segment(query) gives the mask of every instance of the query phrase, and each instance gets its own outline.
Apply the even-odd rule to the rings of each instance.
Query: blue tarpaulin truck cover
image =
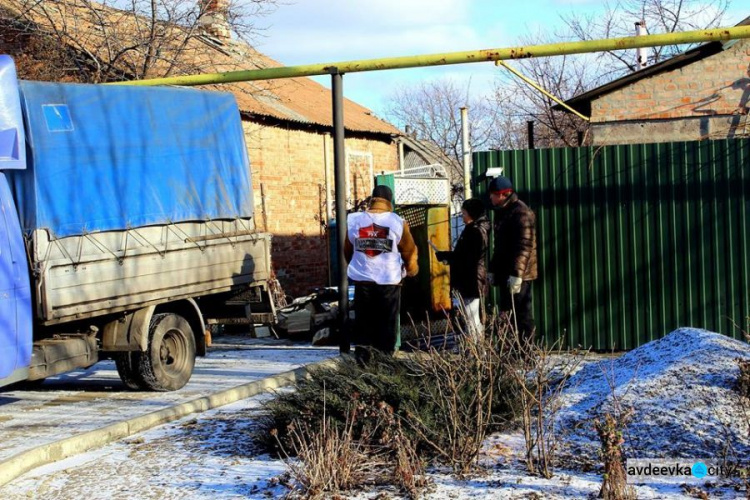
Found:
[[[53,238],[141,226],[185,221],[250,217],[254,213],[248,158],[237,104],[231,94],[180,88],[111,86],[30,82],[20,82],[22,108],[26,125],[27,169],[6,172],[11,179],[23,229],[27,234],[37,229],[48,229]]]

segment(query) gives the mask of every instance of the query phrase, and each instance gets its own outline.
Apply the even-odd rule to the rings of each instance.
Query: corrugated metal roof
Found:
[[[332,127],[332,107],[330,90],[307,77],[259,82],[243,82],[212,87],[233,92],[243,113],[304,124]],[[96,16],[106,18],[108,29],[117,34],[117,39],[123,46],[137,39],[137,28],[132,14],[84,0],[58,0],[53,2],[41,2],[24,11],[23,15],[34,23],[40,31],[49,31],[53,24],[65,27],[78,44],[105,62],[109,62],[103,36],[92,14],[96,9]],[[206,36],[190,38],[185,48],[171,50],[179,60],[179,68],[170,75],[222,72],[284,66],[240,41],[225,43]],[[345,129],[352,131],[397,135],[402,134],[396,127],[377,117],[368,109],[345,98],[344,111]],[[127,67],[141,67],[144,54],[136,50],[120,55],[116,66],[119,71],[127,71]],[[155,75],[165,75],[168,66],[170,47],[166,46],[156,66]],[[18,1],[14,0],[0,0],[0,9],[20,16]],[[182,28],[172,25],[164,25],[165,30],[181,30]]]

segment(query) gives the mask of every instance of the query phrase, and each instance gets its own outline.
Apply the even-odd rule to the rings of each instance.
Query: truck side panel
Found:
[[[214,221],[145,227],[119,232],[112,231],[51,240],[45,231],[34,232],[33,249],[34,270],[37,277],[38,315],[46,325],[128,310],[178,299],[228,291],[237,285],[261,282],[270,279],[270,235],[255,233],[250,219],[240,219],[233,221]]]

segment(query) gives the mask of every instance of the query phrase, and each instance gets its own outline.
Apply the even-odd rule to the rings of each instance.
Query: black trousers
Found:
[[[362,346],[370,346],[385,353],[391,354],[395,351],[400,305],[401,285],[380,285],[373,283],[355,283],[354,303],[355,314],[353,338],[356,344]]]
[[[520,292],[517,294],[513,295],[513,300],[506,284],[507,276],[499,285],[500,311],[507,314],[511,315],[515,305],[515,310],[516,318],[510,317],[511,324],[515,325],[517,323],[519,332],[522,337],[533,340],[536,328],[533,314],[531,281],[523,281]]]

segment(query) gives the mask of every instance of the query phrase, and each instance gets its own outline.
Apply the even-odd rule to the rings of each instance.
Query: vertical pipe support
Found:
[[[465,106],[460,108],[461,118],[462,155],[464,186],[464,200],[468,200],[472,197],[471,188],[471,154],[468,111],[468,107]]]
[[[339,270],[339,316],[338,320],[340,336],[340,353],[348,353],[350,349],[350,340],[347,321],[349,308],[348,299],[348,290],[347,263],[344,251],[344,243],[347,236],[346,187],[347,183],[345,165],[345,158],[343,100],[343,75],[335,68],[331,68],[332,82],[332,103],[334,136],[333,134],[335,194],[335,205],[337,226],[337,246]]]
[[[533,149],[535,148],[534,125],[534,121],[530,119],[527,123],[528,148],[529,149]]]
[[[331,167],[330,140],[329,134],[323,134],[323,144],[324,166],[325,172],[324,179],[325,177],[326,200],[326,223],[328,224],[333,217],[333,201],[332,190]]]
[[[402,174],[404,173],[405,165],[405,158],[404,143],[403,138],[399,138],[398,141],[399,166],[399,170]]]
[[[325,215],[326,239],[327,273],[327,282],[328,286],[336,286],[333,282],[333,272],[331,268],[332,258],[332,251],[330,243],[332,236],[330,227],[333,216],[333,209],[331,169],[331,155],[329,151],[330,140],[329,136],[326,132],[323,136],[323,147],[325,178],[325,197],[326,208]]]
[[[644,69],[647,65],[648,52],[646,47],[638,47],[636,50],[636,70]],[[647,35],[645,19],[635,23],[636,35],[638,37]]]

